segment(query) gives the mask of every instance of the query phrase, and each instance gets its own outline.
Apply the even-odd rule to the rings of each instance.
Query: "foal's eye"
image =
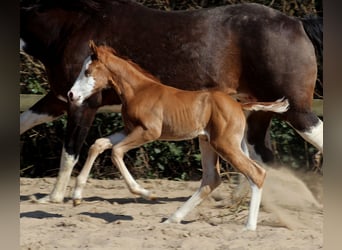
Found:
[[[87,70],[86,69],[84,73],[86,77],[89,77],[90,73],[88,69]]]

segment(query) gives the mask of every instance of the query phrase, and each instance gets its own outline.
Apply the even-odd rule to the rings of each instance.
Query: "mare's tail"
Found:
[[[323,60],[323,18],[319,16],[309,15],[307,16],[299,19],[302,23],[305,31],[307,35],[313,44],[315,49],[316,55],[320,61]]]
[[[266,111],[278,113],[282,113],[286,112],[289,108],[289,103],[287,99],[283,98],[273,102],[251,102],[241,103],[242,107],[244,110],[255,111]]]

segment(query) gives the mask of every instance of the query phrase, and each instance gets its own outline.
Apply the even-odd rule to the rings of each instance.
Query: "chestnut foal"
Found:
[[[75,206],[80,203],[82,190],[85,184],[91,168],[97,156],[105,150],[112,148],[112,161],[118,168],[131,192],[149,199],[153,198],[150,192],[139,185],[130,174],[123,161],[124,154],[131,149],[156,140],[184,140],[199,137],[199,141],[202,158],[203,177],[199,189],[171,216],[165,222],[179,222],[196,206],[212,192],[221,182],[219,172],[219,156],[228,161],[249,180],[252,191],[249,214],[246,228],[250,230],[256,229],[263,184],[266,172],[259,165],[244,154],[241,148],[246,122],[243,110],[261,110],[281,113],[286,111],[289,105],[287,100],[263,103],[259,102],[239,103],[226,93],[214,90],[198,91],[186,91],[163,85],[155,78],[130,61],[118,57],[112,48],[105,46],[96,47],[94,43],[90,42],[92,56],[86,59],[78,78],[68,94],[71,105],[81,106],[84,101],[93,94],[104,89],[113,87],[120,97],[122,102],[122,115],[125,127],[123,131],[105,138],[98,139],[91,147],[85,164],[77,180],[76,186],[73,196]]]

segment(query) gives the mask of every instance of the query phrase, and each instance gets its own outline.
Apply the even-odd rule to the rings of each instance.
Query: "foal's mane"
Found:
[[[136,70],[141,73],[146,77],[149,78],[155,82],[161,83],[160,79],[158,79],[158,78],[139,66],[137,63],[133,62],[130,58],[123,56],[119,55],[119,54],[116,50],[111,47],[104,45],[103,46],[99,46],[98,49],[103,51],[103,53],[110,53],[117,57],[118,57],[124,60],[129,64]]]

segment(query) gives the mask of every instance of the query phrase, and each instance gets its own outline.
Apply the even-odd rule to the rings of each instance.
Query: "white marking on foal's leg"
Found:
[[[115,157],[116,159],[115,158],[116,165],[121,173],[131,193],[138,195],[145,199],[150,200],[152,200],[156,198],[153,194],[150,193],[152,192],[143,188],[137,183],[128,170],[125,165],[122,159]]]
[[[22,134],[31,128],[35,126],[46,122],[50,122],[58,118],[59,117],[56,117],[44,114],[39,114],[35,113],[30,110],[28,110],[20,114],[20,134]]]
[[[80,173],[77,177],[76,180],[75,189],[73,193],[73,202],[74,206],[79,205],[81,202],[83,189],[86,184],[89,174],[93,165],[93,164],[98,156],[100,154],[107,149],[109,149],[113,146],[108,138],[101,138],[96,140],[94,144],[89,148],[88,155],[87,159]]]
[[[236,185],[233,191],[233,199],[236,200],[240,200],[248,194],[249,190],[249,186],[248,180],[243,174],[239,174],[237,178],[238,178],[238,185]],[[249,158],[253,159],[257,161],[262,162],[261,156],[255,152],[254,147],[254,146],[249,144],[246,138],[247,134],[245,131],[245,135],[241,143],[241,148],[244,154]],[[246,132],[247,130],[247,125],[246,127]]]
[[[311,127],[308,131],[303,132],[295,130],[304,138],[304,139],[313,145],[320,151],[323,153],[323,123],[320,119],[319,121],[316,125]]]
[[[201,159],[202,167],[203,171],[202,176],[201,186],[197,190],[178,210],[167,219],[164,223],[179,223],[185,216],[205,199],[209,196],[209,195],[216,187],[220,185],[221,179],[219,173],[218,156],[216,152],[212,148],[208,141],[204,140],[200,138],[200,149],[202,156],[202,161]]]
[[[39,203],[45,203],[50,202],[59,203],[63,202],[64,197],[67,186],[69,182],[73,167],[77,163],[78,159],[78,157],[73,156],[75,155],[70,155],[66,152],[64,147],[63,147],[60,167],[57,179],[54,188],[50,194],[37,201]]]
[[[143,188],[137,183],[128,170],[123,160],[123,155],[116,150],[114,145],[112,155],[112,160],[114,164],[119,170],[125,182],[131,193],[138,195],[145,199],[150,200],[156,199],[156,197],[150,191]]]
[[[249,180],[250,182],[252,192],[251,197],[250,205],[249,210],[248,220],[245,229],[248,230],[256,230],[258,217],[260,205],[262,194],[262,188],[258,188],[253,182]]]
[[[121,141],[125,136],[124,132],[120,132],[109,136],[109,137],[97,139],[93,145],[91,146],[89,150],[87,159],[79,175],[77,176],[76,181],[75,189],[73,193],[73,202],[74,206],[79,205],[81,202],[82,198],[82,194],[84,187],[86,184],[89,174],[94,163],[99,154],[103,153],[105,150],[109,149],[114,145]]]
[[[173,214],[163,223],[178,223],[192,210],[198,205],[210,194],[211,190],[209,186],[210,185],[208,185],[200,187],[190,198]]]

